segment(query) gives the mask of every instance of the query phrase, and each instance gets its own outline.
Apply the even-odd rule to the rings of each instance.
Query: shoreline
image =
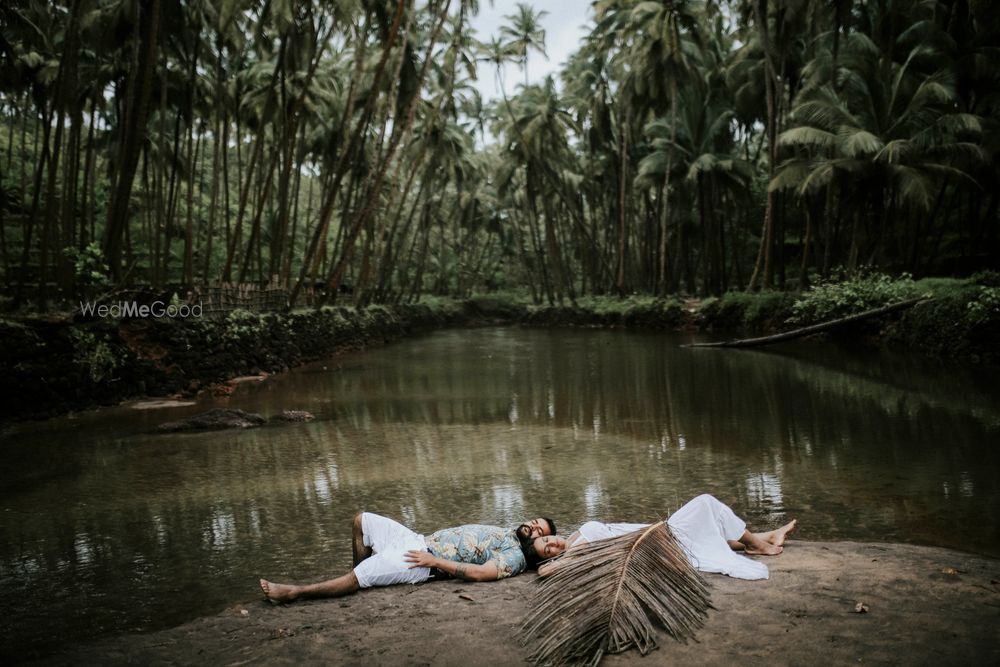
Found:
[[[634,651],[604,658],[604,665],[718,664],[736,659],[764,659],[782,664],[989,664],[1000,660],[1000,559],[936,547],[891,543],[789,541],[782,556],[761,558],[770,567],[770,580],[752,582],[707,574],[714,608],[693,643],[681,644],[660,634],[658,649],[644,658]],[[487,654],[495,664],[527,664],[529,652],[516,640],[519,624],[536,588],[537,576],[529,573],[506,580],[483,584],[449,581],[368,590],[345,598],[303,601],[287,605],[270,605],[261,597],[170,629],[110,637],[66,647],[31,663],[47,665],[96,664],[284,664],[473,665]],[[855,611],[861,603],[868,611]]]
[[[22,391],[0,408],[0,423],[42,419],[82,409],[138,399],[192,397],[204,392],[226,396],[237,377],[283,372],[306,363],[440,328],[506,324],[534,327],[607,328],[708,334],[732,339],[771,335],[834,318],[830,313],[800,319],[795,310],[799,296],[790,292],[728,293],[720,298],[586,297],[571,305],[534,305],[508,295],[485,295],[463,299],[435,298],[412,304],[326,307],[322,309],[263,313],[235,310],[222,317],[104,319],[88,317],[0,319],[0,337],[7,343],[0,352],[0,372]],[[957,282],[934,297],[893,315],[840,326],[834,332],[821,334],[863,346],[912,350],[918,356],[989,366],[1000,362],[995,343],[1000,337],[1000,311],[970,311],[989,290],[982,286]],[[835,311],[838,320],[850,312]]]

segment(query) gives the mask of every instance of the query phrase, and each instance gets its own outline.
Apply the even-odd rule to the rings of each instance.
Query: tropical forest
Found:
[[[990,0],[1,0],[0,17],[0,485],[1,660],[6,664],[598,665],[606,654],[627,652],[616,664],[867,664],[997,664],[1000,535],[1000,5]]]
[[[175,289],[220,282],[287,284],[291,308],[301,305],[303,288],[321,289],[332,302],[342,288],[361,303],[406,303],[427,294],[458,296],[500,290],[523,291],[536,303],[563,304],[587,295],[721,295],[731,290],[794,289],[867,271],[965,277],[998,266],[997,47],[1000,19],[984,1],[709,2],[602,0],[595,3],[585,37],[556,75],[528,84],[530,66],[547,52],[540,17],[559,3],[515,4],[497,35],[478,35],[469,25],[482,4],[475,0],[294,2],[82,0],[75,2],[11,2],[2,10],[0,258],[8,307],[46,309],[84,294],[139,285]],[[472,83],[502,75],[509,62],[526,74],[500,81],[501,96],[486,101]]]

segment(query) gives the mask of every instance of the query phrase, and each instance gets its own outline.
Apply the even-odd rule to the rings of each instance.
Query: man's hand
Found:
[[[436,566],[437,558],[429,552],[421,550],[411,550],[403,557],[407,562],[411,563],[410,568],[424,567],[429,568]]]
[[[409,563],[410,569],[419,567],[436,568],[455,578],[470,581],[491,581],[499,578],[499,565],[492,560],[484,564],[471,564],[435,557],[429,552],[421,550],[409,550],[404,556],[404,560]]]

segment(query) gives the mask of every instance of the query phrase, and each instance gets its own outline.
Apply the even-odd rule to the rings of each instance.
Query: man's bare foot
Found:
[[[295,586],[273,583],[261,578],[259,582],[263,592],[268,599],[274,602],[292,602],[299,596]]]

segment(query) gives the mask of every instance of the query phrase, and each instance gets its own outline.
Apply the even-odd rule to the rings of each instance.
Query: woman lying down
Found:
[[[761,533],[753,533],[747,530],[746,523],[727,506],[709,494],[703,494],[691,500],[666,520],[693,567],[703,572],[723,574],[737,578],[751,580],[768,578],[767,566],[736,553],[740,551],[750,555],[779,555],[782,551],[786,536],[796,528],[796,519],[777,529]],[[568,538],[556,535],[536,538],[533,545],[539,559],[552,559],[566,551],[588,543],[616,537],[647,527],[651,524],[625,523],[604,523],[593,521],[584,524]],[[548,562],[538,567],[539,576],[549,576],[556,563]]]

